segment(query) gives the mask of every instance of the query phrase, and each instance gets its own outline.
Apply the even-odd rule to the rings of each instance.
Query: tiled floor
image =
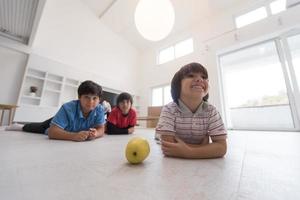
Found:
[[[82,142],[75,142],[48,140],[47,136],[29,133],[0,131],[0,199],[9,200],[26,199],[30,200],[39,199],[49,200],[56,199],[69,200],[84,199],[127,199],[131,200],[156,199],[168,200],[173,199],[203,199],[221,200],[225,199],[286,200],[295,200],[300,199],[300,132],[249,132],[233,131],[229,133],[228,144],[228,153],[224,159],[190,160],[166,158],[161,154],[160,146],[153,141],[154,130],[148,129],[137,129],[136,134],[146,137],[151,144],[151,154],[142,165],[134,166],[127,164],[124,154],[125,147],[128,141],[133,136],[108,136],[94,141]]]

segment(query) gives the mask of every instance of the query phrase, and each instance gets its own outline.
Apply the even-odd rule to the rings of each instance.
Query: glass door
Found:
[[[299,131],[300,127],[300,31],[291,34],[287,36],[284,36],[281,38],[282,42],[282,46],[284,53],[286,56],[288,75],[291,85],[291,95],[293,99],[294,103],[294,107],[293,110],[295,113],[295,121],[296,127]]]
[[[257,44],[222,55],[219,58],[221,73],[226,120],[228,128],[236,129],[257,130],[293,130],[297,129],[297,122],[294,120],[297,119],[296,112],[291,112],[294,107],[294,98],[290,93],[289,81],[286,75],[286,71],[276,40],[271,40]]]

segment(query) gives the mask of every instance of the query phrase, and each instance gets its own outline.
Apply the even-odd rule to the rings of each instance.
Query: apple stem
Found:
[[[135,152],[132,154],[135,156],[138,154]]]

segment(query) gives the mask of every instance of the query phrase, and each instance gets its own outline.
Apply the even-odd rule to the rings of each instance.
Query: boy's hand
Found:
[[[128,127],[128,134],[132,134],[134,131],[134,127],[130,127],[129,129]]]
[[[73,136],[72,140],[75,141],[79,141],[77,142],[81,141],[84,141],[88,138],[89,134],[89,132],[87,131],[81,131],[75,134],[73,134]]]
[[[189,158],[191,154],[191,148],[183,141],[177,137],[175,137],[175,143],[171,142],[168,142],[164,140],[163,139],[161,148],[163,152],[163,153],[165,156],[178,157],[185,158]]]
[[[94,128],[90,128],[89,130],[89,134],[88,139],[92,140],[93,139],[97,138],[98,134],[97,130]]]

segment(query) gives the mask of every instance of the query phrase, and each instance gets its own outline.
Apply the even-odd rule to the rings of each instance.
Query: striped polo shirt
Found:
[[[207,102],[203,101],[194,114],[183,102],[179,100],[179,106],[174,102],[169,103],[163,107],[161,113],[158,124],[157,123],[156,131],[164,132],[165,131],[170,132],[181,139],[185,142],[191,144],[200,144],[208,135],[212,140],[225,139],[227,138],[227,133],[220,115],[216,108],[212,105]]]

